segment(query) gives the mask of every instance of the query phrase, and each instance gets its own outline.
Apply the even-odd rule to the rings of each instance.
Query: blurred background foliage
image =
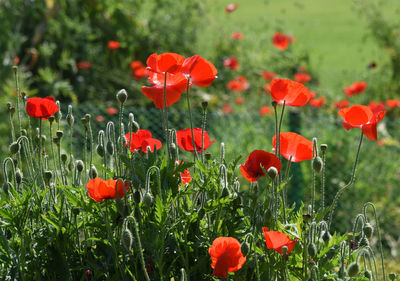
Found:
[[[260,117],[258,112],[261,106],[270,106],[271,99],[262,88],[266,83],[261,76],[262,71],[268,70],[290,79],[303,67],[313,78],[306,86],[328,100],[322,108],[307,107],[301,112],[293,110],[284,123],[284,129],[299,132],[310,139],[316,135],[321,143],[328,143],[327,181],[329,191],[327,202],[331,201],[336,190],[348,180],[359,135],[353,131],[348,132],[343,129],[332,102],[345,98],[342,89],[354,81],[367,81],[369,85],[365,93],[352,98],[352,104],[367,104],[371,101],[382,101],[400,96],[400,23],[398,15],[400,5],[394,1],[357,0],[353,1],[336,0],[328,10],[321,1],[310,0],[304,1],[289,0],[275,1],[242,0],[238,1],[238,10],[229,15],[223,11],[228,1],[196,0],[151,0],[115,0],[1,0],[0,5],[0,87],[0,114],[4,121],[7,117],[7,100],[15,104],[15,85],[12,65],[18,65],[20,87],[29,96],[53,96],[62,102],[65,119],[67,104],[73,104],[77,120],[86,113],[91,113],[95,131],[104,129],[106,120],[117,120],[117,115],[110,115],[105,108],[118,106],[114,95],[120,87],[127,89],[129,95],[127,112],[133,112],[142,128],[151,130],[161,140],[160,114],[142,94],[139,88],[147,83],[145,79],[137,79],[132,75],[131,62],[137,60],[145,64],[147,57],[154,52],[175,52],[187,56],[199,54],[214,63],[218,70],[218,78],[210,88],[192,90],[192,101],[197,114],[195,127],[201,126],[200,105],[203,100],[209,101],[208,130],[212,138],[226,144],[227,156],[230,160],[256,149],[270,150],[274,123],[271,115]],[[387,248],[391,247],[391,256],[398,256],[400,227],[399,214],[400,173],[399,156],[399,108],[388,113],[379,129],[380,143],[365,141],[362,150],[356,185],[343,195],[334,223],[337,230],[347,229],[356,211],[367,201],[375,201],[378,208]],[[301,174],[292,185],[293,201],[310,198],[310,163],[295,164],[293,173]],[[285,53],[275,49],[270,42],[275,30],[295,35],[296,41]],[[170,121],[179,130],[189,126],[185,113],[186,103],[182,100],[171,108]],[[238,75],[246,75],[250,88],[240,94],[231,93],[225,86]],[[4,157],[8,154],[9,134],[8,123],[3,121],[0,125],[0,153]],[[232,70],[223,66],[224,59],[237,57],[240,69]],[[244,34],[244,40],[232,40],[231,33],[238,30]],[[119,41],[120,49],[108,49],[108,41]],[[212,154],[220,153],[218,143],[209,148]],[[228,104],[233,113],[223,113],[221,108]],[[244,97],[244,104],[235,104],[235,97]],[[78,67],[80,62],[90,62],[90,68]],[[327,29],[327,24],[336,26],[339,33]]]

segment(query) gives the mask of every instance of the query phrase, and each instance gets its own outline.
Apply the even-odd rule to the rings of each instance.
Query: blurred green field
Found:
[[[271,37],[274,32],[279,30],[285,33],[293,34],[296,39],[295,51],[305,50],[311,54],[311,65],[314,71],[320,74],[320,81],[324,88],[336,89],[355,79],[363,79],[362,75],[371,61],[377,62],[378,66],[385,64],[388,58],[369,35],[366,21],[358,12],[355,7],[355,1],[343,0],[328,1],[324,0],[267,0],[263,1],[257,0],[239,0],[235,1],[223,0],[218,0],[208,7],[211,11],[209,28],[204,31],[204,39],[197,48],[202,51],[206,45],[211,49],[216,40],[215,32],[231,34],[233,30],[244,33],[243,49],[250,52],[258,52],[267,44],[271,45]],[[379,3],[386,18],[391,19],[399,15],[400,7],[400,1],[386,0]],[[225,6],[233,2],[238,4],[238,9],[230,14],[225,13]],[[270,68],[266,64],[265,69]]]

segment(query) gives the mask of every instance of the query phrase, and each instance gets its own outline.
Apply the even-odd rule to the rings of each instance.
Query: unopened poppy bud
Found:
[[[369,242],[367,237],[365,236],[363,236],[360,240],[358,244],[359,246],[360,247],[369,246]]]
[[[323,165],[323,161],[322,161],[321,157],[317,156],[318,157],[313,158],[312,163],[313,170],[317,173],[320,173],[322,170]]]
[[[97,177],[98,175],[98,173],[96,168],[92,163],[89,173],[90,178],[93,179]]]
[[[221,192],[221,194],[220,198],[224,198],[228,196],[229,196],[229,191],[227,187],[224,187]]]
[[[118,100],[121,104],[124,104],[127,99],[128,95],[125,89],[121,89],[120,92],[119,90],[116,96]]]
[[[10,150],[11,154],[15,154],[19,152],[20,148],[20,144],[18,142],[14,142],[12,143],[11,143],[9,147],[9,152]]]
[[[322,152],[326,152],[328,147],[328,145],[326,144],[322,144],[321,143],[320,148]]]
[[[52,124],[54,122],[55,118],[56,117],[52,116],[48,118],[49,123]]]
[[[78,172],[82,172],[84,168],[84,164],[82,160],[78,160],[75,162],[75,166]]]
[[[354,277],[359,273],[360,269],[360,268],[357,262],[355,262],[351,263],[348,267],[348,268],[347,272],[349,277]]]
[[[27,136],[27,130],[26,129],[22,129],[20,132],[21,136]]]
[[[364,278],[365,277],[370,280],[372,279],[372,272],[368,270],[365,270],[364,274]]]
[[[52,140],[54,144],[59,145],[60,145],[60,138],[56,137],[53,137]]]
[[[267,171],[268,174],[271,179],[274,180],[278,174],[278,170],[274,167],[270,167]]]
[[[60,109],[54,114],[55,120],[57,123],[61,120],[62,116],[62,113]],[[57,106],[60,108],[60,102],[58,101],[56,101]]]
[[[68,157],[67,154],[63,153],[61,155],[61,160],[63,164],[65,164],[67,160]]]
[[[199,212],[198,213],[198,220],[200,220],[204,218],[205,214],[205,209],[204,208],[200,208]]]
[[[22,182],[23,175],[22,174],[21,170],[18,168],[17,167],[15,174],[16,182],[17,184],[21,184]]]
[[[363,231],[365,235],[367,238],[371,238],[373,233],[373,228],[371,224],[370,223],[366,223],[363,228]]]
[[[71,155],[68,165],[69,172],[70,170],[71,172],[74,168],[74,162],[75,164],[73,155]]]
[[[44,135],[41,136],[42,145],[42,147],[45,143],[47,139],[48,138]]]
[[[74,123],[74,117],[72,113],[72,105],[69,105],[68,108],[68,113],[66,117],[66,120],[69,126],[69,127],[73,127],[72,126]]]
[[[143,198],[143,204],[144,204],[149,207],[152,205],[153,201],[153,197],[150,192],[146,192]]]
[[[8,110],[11,116],[13,116],[15,112],[16,108],[14,105],[13,107],[10,103],[10,107],[9,105]]]
[[[332,259],[336,254],[337,252],[335,248],[333,247],[331,247],[327,253],[326,254],[326,255],[328,259]]]
[[[62,138],[64,134],[63,135],[63,131],[59,130],[56,131],[56,135],[60,140]]]
[[[84,115],[84,117],[87,123],[88,122],[89,122],[91,118],[91,114],[88,114],[88,113]]]
[[[308,253],[313,259],[317,254],[317,249],[315,244],[314,243],[310,243],[307,248]]]
[[[52,172],[48,170],[46,171],[45,171],[43,175],[44,177],[45,182],[48,186],[52,177]]]
[[[124,248],[128,251],[131,251],[133,242],[133,237],[131,232],[128,228],[124,228],[121,234],[121,243]]]
[[[332,237],[329,232],[330,231],[324,231],[322,235],[322,238],[324,242],[328,242]]]
[[[272,101],[271,104],[275,109],[278,103],[276,101]]]
[[[282,249],[283,254],[286,255],[287,255],[288,249],[288,247],[287,246],[283,246]]]
[[[203,101],[202,103],[202,107],[204,111],[206,110],[208,106],[208,102],[207,101]]]
[[[393,281],[394,280],[396,280],[397,276],[397,274],[395,273],[390,273],[389,275],[389,279]]]
[[[114,153],[114,144],[109,140],[108,142],[107,140],[106,149],[107,153],[112,156]]]
[[[139,204],[140,203],[142,198],[141,194],[139,190],[135,190],[134,195],[134,200],[136,204]]]
[[[101,157],[103,157],[105,152],[104,146],[102,145],[97,145],[96,150],[97,154]]]
[[[250,250],[250,248],[247,242],[245,240],[241,245],[241,251],[243,255],[243,256],[247,256]]]

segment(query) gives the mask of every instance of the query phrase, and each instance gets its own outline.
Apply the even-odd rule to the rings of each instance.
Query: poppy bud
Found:
[[[275,109],[277,105],[277,102],[276,101],[272,101],[271,104]]]
[[[322,170],[323,162],[321,158],[322,157],[316,156],[318,157],[313,158],[312,163],[313,170],[317,173],[320,173]]]
[[[82,172],[84,168],[84,164],[82,160],[78,160],[75,162],[75,166],[78,172]]]
[[[61,110],[57,110],[59,111],[55,112],[54,117],[55,117],[55,121],[58,123],[62,117],[62,113]],[[60,108],[60,102],[58,101],[56,101],[57,106]]]
[[[84,115],[84,118],[86,122],[89,122],[91,118],[91,114],[88,114],[88,113]]]
[[[50,124],[50,125],[54,122],[55,118],[56,117],[52,116],[48,118],[48,120]]]
[[[369,242],[367,237],[365,236],[363,236],[360,240],[358,244],[359,247],[369,246]]]
[[[9,182],[7,181],[5,181],[2,186],[2,189],[5,194],[8,194],[9,188]]]
[[[247,256],[250,250],[250,248],[247,242],[245,240],[241,245],[241,251],[243,255],[243,256]]]
[[[63,131],[59,130],[56,131],[56,135],[60,140],[63,136]]]
[[[11,143],[9,147],[9,152],[10,150],[11,154],[15,154],[19,152],[20,148],[20,144],[18,142],[14,142],[12,143]]]
[[[132,132],[135,133],[137,133],[139,131],[140,127],[138,123],[134,120],[134,116],[133,113],[129,113],[129,125],[131,129],[132,127]]]
[[[21,184],[22,182],[23,175],[22,174],[21,170],[18,168],[17,168],[15,173],[16,181],[17,184]]]
[[[104,146],[102,145],[97,145],[96,149],[97,153],[100,157],[103,157],[105,152]]]
[[[351,263],[348,267],[348,268],[347,272],[349,277],[354,277],[359,273],[360,269],[360,268],[357,262],[355,262]]]
[[[121,89],[117,94],[116,96],[118,100],[121,104],[124,104],[127,99],[128,95],[125,89]]]
[[[327,253],[326,254],[326,255],[328,259],[332,259],[336,254],[336,251],[335,247],[331,247]]]
[[[20,132],[21,136],[27,136],[27,130],[26,129],[22,129]]]
[[[397,274],[395,273],[390,273],[389,275],[389,279],[393,281],[396,280],[397,276]]]
[[[315,257],[317,254],[317,249],[315,244],[314,243],[310,243],[307,248],[308,253],[312,258],[316,258]]]
[[[65,165],[66,162],[68,157],[67,154],[63,153],[61,155],[61,160],[64,165]]]
[[[106,150],[108,154],[112,156],[114,153],[114,144],[109,140],[108,139],[106,146]]]
[[[206,110],[208,106],[208,102],[207,101],[203,101],[202,103],[202,107],[204,111]]]
[[[50,181],[52,177],[52,172],[49,170],[48,170],[43,173],[45,174],[43,174],[46,185],[49,185]]]
[[[73,207],[72,210],[73,213],[76,217],[80,212],[80,208],[78,207]]]
[[[60,138],[56,137],[53,137],[52,139],[53,143],[57,145],[57,146],[60,145]]]
[[[136,204],[139,204],[140,203],[142,198],[140,197],[142,197],[140,192],[139,190],[135,190],[134,195],[134,200]]]
[[[322,238],[324,242],[328,242],[332,237],[329,232],[330,231],[324,231],[322,234]]]
[[[286,255],[287,255],[288,249],[288,247],[287,246],[283,246],[282,249],[283,254]]]
[[[42,145],[43,147],[45,143],[47,139],[48,138],[44,135],[41,136]]]
[[[220,198],[224,198],[228,196],[229,196],[229,191],[227,187],[224,187],[222,190]]]
[[[73,155],[71,155],[70,160],[68,164],[68,167],[69,171],[72,171],[74,167],[74,162],[75,164]]]
[[[96,178],[98,175],[98,173],[96,168],[92,163],[89,173],[89,177],[92,179]]]
[[[66,117],[66,120],[69,126],[69,127],[73,127],[72,126],[74,123],[74,117],[72,113],[72,105],[69,105],[68,108],[68,113]]]
[[[364,278],[365,277],[370,280],[372,279],[372,272],[368,270],[365,270],[364,274]]]
[[[204,208],[200,208],[199,212],[198,213],[198,220],[204,219],[203,218],[205,215],[205,209]]]
[[[274,167],[270,167],[267,171],[268,174],[271,179],[274,180],[278,174],[278,170]]]
[[[367,238],[371,238],[373,233],[373,228],[371,224],[370,223],[366,223],[363,228],[363,231],[365,235]]]
[[[126,249],[127,251],[131,251],[133,242],[133,237],[131,232],[128,228],[124,228],[121,234],[121,243],[125,250]]]
[[[143,204],[144,204],[149,207],[152,205],[153,201],[153,197],[150,192],[146,192],[143,198]]]
[[[326,152],[326,151],[328,147],[328,145],[326,144],[322,144],[321,143],[320,148],[322,152]]]

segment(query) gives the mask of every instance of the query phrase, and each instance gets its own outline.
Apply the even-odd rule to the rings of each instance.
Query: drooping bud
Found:
[[[347,272],[349,277],[354,277],[359,273],[360,269],[360,268],[357,262],[355,262],[351,263],[348,267],[348,268]]]
[[[128,95],[125,89],[121,89],[116,95],[118,101],[122,104],[124,104],[127,99]]]
[[[224,198],[228,196],[229,196],[229,191],[227,187],[224,187],[221,192],[220,198]]]
[[[99,145],[96,146],[96,150],[97,154],[101,157],[103,157],[105,152],[104,146],[99,144]]]
[[[313,258],[315,258],[317,254],[317,249],[315,244],[314,243],[310,243],[307,248],[308,254]]]
[[[114,153],[114,144],[110,141],[112,140],[108,140],[106,146],[106,150],[108,154],[112,156]]]
[[[369,242],[367,237],[364,235],[363,236],[360,240],[358,244],[359,247],[369,246]]]
[[[274,167],[272,167],[274,166],[270,167],[267,171],[268,174],[271,179],[274,180],[278,174],[278,170]]]
[[[68,108],[68,113],[66,117],[66,120],[69,126],[69,127],[73,127],[72,126],[74,123],[74,117],[72,113],[72,105],[69,105]]]
[[[82,172],[84,168],[84,164],[82,160],[78,160],[75,162],[75,166],[78,172]]]
[[[92,179],[96,178],[98,175],[98,173],[96,168],[92,163],[89,173],[89,177]]]
[[[60,140],[63,136],[64,135],[62,130],[57,130],[56,133],[56,135]]]
[[[143,198],[143,204],[149,207],[152,205],[153,201],[153,197],[151,193],[150,192],[146,192]]]
[[[50,124],[51,126],[54,121],[55,121],[55,117],[53,116],[52,116],[48,118],[48,120]]]
[[[364,278],[365,277],[370,280],[372,280],[372,272],[368,270],[365,270],[364,274]]]
[[[206,101],[204,101],[200,104],[202,104],[202,109],[205,111],[206,110],[208,106],[208,102]]]
[[[390,273],[389,275],[389,279],[393,281],[397,279],[397,274],[395,273]]]
[[[136,204],[139,204],[141,202],[142,198],[141,194],[139,190],[135,190],[134,195],[134,200]]]
[[[17,184],[21,184],[22,183],[23,175],[20,169],[18,168],[17,167],[15,174],[16,182]]]
[[[250,248],[247,242],[245,240],[241,245],[241,251],[243,255],[243,256],[247,256],[250,250]]]
[[[321,143],[320,148],[323,153],[327,151],[328,145],[326,144],[322,144]]]
[[[67,154],[63,153],[61,155],[61,160],[63,164],[64,166],[65,164],[66,163],[68,158]]]
[[[55,119],[55,120],[58,124],[61,119],[62,117],[62,113],[60,108],[54,115]],[[56,101],[56,103],[58,107],[59,109],[60,107],[60,102],[58,101]]]
[[[322,236],[322,238],[324,242],[328,242],[332,237],[330,233],[328,232],[330,231],[324,231],[321,236]]]
[[[52,177],[52,172],[49,170],[48,170],[43,173],[45,174],[43,174],[46,185],[49,185],[50,181]]]
[[[133,237],[131,232],[127,227],[125,228],[124,228],[121,234],[121,243],[125,250],[127,251],[131,251],[133,242]]]
[[[313,158],[312,163],[313,170],[317,173],[320,173],[322,170],[323,165],[323,161],[322,161],[321,157],[317,156],[318,157]]]
[[[137,133],[139,131],[140,127],[138,123],[134,120],[134,115],[133,113],[129,113],[129,129],[130,127],[133,133]]]
[[[366,223],[363,228],[363,231],[366,237],[369,239],[372,237],[373,233],[373,228],[371,224],[370,223]]]
[[[10,150],[11,154],[15,154],[19,152],[20,148],[20,144],[18,142],[14,142],[12,143],[11,143],[9,147],[9,152]]]

